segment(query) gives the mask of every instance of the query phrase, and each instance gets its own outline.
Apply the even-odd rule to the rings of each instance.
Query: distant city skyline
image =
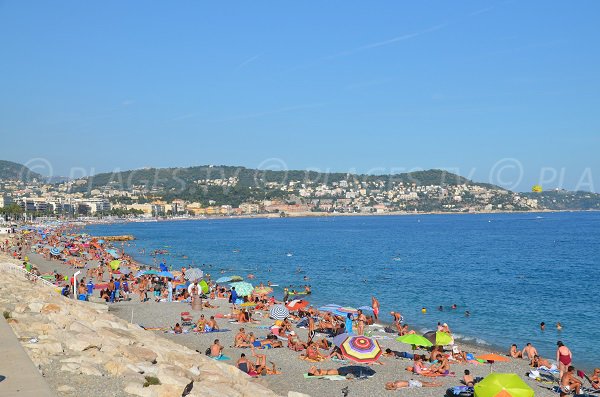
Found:
[[[156,4],[139,1],[94,3],[69,1],[31,3],[0,1],[0,44],[3,49],[0,77],[0,159],[22,163],[45,175],[86,176],[90,174],[147,167],[181,167],[210,164],[272,169],[314,169],[319,171],[385,174],[440,167],[479,182],[494,183],[521,192],[539,183],[546,189],[561,188],[600,191],[600,124],[598,114],[600,107],[600,54],[595,50],[600,34],[596,21],[600,6],[596,1],[565,3],[498,1],[465,1],[437,4],[384,2],[370,5],[337,1],[322,3],[212,3],[184,2]]]

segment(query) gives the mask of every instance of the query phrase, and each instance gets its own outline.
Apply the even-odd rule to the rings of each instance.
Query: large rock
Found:
[[[80,367],[80,372],[85,375],[96,376],[103,376],[102,372],[100,372],[97,368],[90,365],[85,365]]]
[[[54,354],[59,354],[63,353],[63,348],[60,342],[49,340],[42,341],[42,340],[37,343],[28,343],[23,346],[29,349],[38,351],[42,353],[53,355]]]
[[[93,333],[94,331],[89,327],[85,324],[79,321],[73,321],[69,326],[69,330],[78,333]]]
[[[129,359],[134,362],[147,362],[151,363],[156,361],[158,355],[153,351],[147,348],[136,346],[126,346],[121,349],[123,356]]]
[[[108,373],[114,376],[123,376],[135,374],[135,371],[131,370],[126,364],[120,362],[114,361],[108,361],[108,362],[104,364],[104,367]]]
[[[43,306],[40,311],[43,314],[55,313],[59,313],[61,310],[60,306],[56,304],[52,303],[48,303]]]

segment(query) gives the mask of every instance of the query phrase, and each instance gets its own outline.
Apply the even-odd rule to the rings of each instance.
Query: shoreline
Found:
[[[415,376],[402,370],[413,362],[405,360],[382,359],[384,366],[374,368],[377,373],[374,378],[361,382],[349,381],[340,383],[321,380],[303,380],[300,376],[311,364],[298,359],[287,348],[262,351],[282,368],[284,375],[261,378],[272,390],[289,392],[310,389],[312,395],[336,395],[342,386],[349,386],[353,394],[362,395],[373,394],[382,395],[386,393],[383,389],[383,382],[398,379],[411,378]],[[140,303],[135,296],[133,301],[116,303],[109,305],[109,312],[128,322],[132,319],[130,312],[134,313],[134,324],[142,324],[146,326],[167,329],[179,320],[179,312],[188,309],[188,304],[176,303]],[[202,351],[211,343],[214,336],[209,334],[201,335],[181,335],[165,334],[161,331],[143,331],[163,337],[194,350]],[[249,354],[249,351],[229,348],[233,343],[232,337],[240,325],[231,324],[222,319],[218,322],[223,327],[231,328],[230,332],[215,335],[223,341],[228,355],[234,359],[226,364],[233,364],[241,351]],[[518,373],[521,377],[529,368],[525,360],[512,360],[508,363],[498,363],[493,366],[499,370]],[[443,378],[443,388],[420,389],[415,391],[415,395],[429,397],[438,396],[445,392],[445,388],[459,384],[457,378]],[[477,354],[503,351],[489,345],[479,345],[457,340],[463,350]],[[410,347],[395,341],[393,335],[377,334],[383,337],[380,341],[382,348],[389,347],[401,351],[410,351]],[[452,366],[456,374],[461,374],[463,368],[469,368],[475,376],[486,376],[489,366],[485,365],[474,366],[457,364]],[[227,305],[217,299],[210,302],[218,307],[215,311],[206,309],[205,314],[228,312]],[[321,368],[330,368],[340,366],[336,363],[327,361],[316,365]],[[550,395],[539,389],[534,381],[526,380],[534,389],[538,395]],[[48,272],[59,263],[53,262],[39,265]],[[264,336],[267,331],[253,328],[248,323],[247,327],[259,336]],[[303,340],[306,336],[306,330],[296,329]],[[265,325],[273,321],[261,319],[260,324]],[[200,312],[193,312],[195,318]]]

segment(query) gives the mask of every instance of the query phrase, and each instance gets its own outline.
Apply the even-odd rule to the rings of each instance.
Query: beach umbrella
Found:
[[[231,277],[227,276],[223,276],[225,277],[221,277],[216,280],[216,283],[227,283],[231,281],[232,281]]]
[[[61,251],[57,248],[51,248],[50,250],[50,254],[54,256],[56,256],[60,255]]]
[[[433,345],[443,346],[452,344],[453,340],[450,334],[446,333],[447,332],[435,331],[430,331],[424,334],[423,333],[423,337],[430,341]]]
[[[167,271],[162,271],[156,274],[158,275],[156,276],[169,278],[173,279],[174,277],[175,276],[171,273]]]
[[[338,308],[342,308],[341,307],[340,305],[332,304],[328,304],[317,309],[320,311],[327,312],[331,312],[331,313],[335,312]]]
[[[365,311],[374,312],[373,308],[370,306],[361,306],[359,307],[358,308],[358,309],[363,311],[363,312]]]
[[[378,343],[375,339],[359,335],[349,335],[339,346],[341,352],[343,356],[353,361],[360,363],[371,363],[377,361],[381,355],[382,351]]]
[[[207,294],[209,291],[209,287],[206,281],[204,280],[202,280],[198,283],[200,291],[204,294]],[[237,292],[237,287],[236,290]]]
[[[182,289],[187,289],[188,285],[187,283],[183,284],[179,284],[175,286],[176,291],[177,290]]]
[[[491,365],[490,366],[490,372],[494,371],[493,370],[493,366],[494,362],[498,361],[503,362],[509,362],[510,360],[508,357],[500,355],[493,353],[490,353],[475,357],[478,358],[476,359],[488,361]]]
[[[230,277],[231,281],[236,282],[242,281],[243,279],[244,278],[238,275],[234,275]]]
[[[429,340],[420,335],[416,334],[408,334],[406,335],[400,336],[396,338],[396,341],[407,344],[412,344],[410,345],[416,346],[429,347],[433,345]]]
[[[229,284],[231,287],[235,287],[235,290],[238,296],[242,297],[251,295],[254,288],[251,283],[245,282],[234,282]]]
[[[109,249],[105,251],[113,257],[113,258],[118,259],[120,258],[120,254],[115,250],[113,249]]]
[[[157,275],[159,272],[156,270],[147,270],[143,272],[145,273],[143,274],[148,275]]]
[[[342,346],[341,345],[348,337],[353,336],[353,334],[347,333],[343,333],[338,335],[333,338],[333,344],[338,347]]]
[[[280,304],[272,306],[269,312],[270,318],[276,320],[282,320],[286,319],[289,315],[289,311],[284,305]]]
[[[138,271],[135,276],[137,278],[141,277],[141,276],[145,275],[145,271],[141,270],[142,271]]]
[[[474,397],[534,397],[534,390],[525,383],[517,374],[511,373],[492,373],[487,376],[481,381],[475,384],[474,389]]]
[[[340,307],[335,310],[335,313],[342,316],[347,316],[345,315],[350,314],[354,315],[358,313],[358,309],[351,307]]]
[[[296,311],[304,308],[308,306],[309,302],[305,300],[293,300],[287,303],[286,305],[286,309],[287,308],[291,311]]]
[[[197,268],[191,268],[187,270],[186,269],[185,278],[187,280],[195,280],[200,279],[204,276],[203,271]]]
[[[113,271],[119,269],[121,262],[120,260],[114,260],[110,262],[109,265]]]
[[[255,287],[254,292],[255,294],[260,295],[265,295],[269,294],[274,291],[273,290],[272,288],[267,286],[262,286],[264,287]]]

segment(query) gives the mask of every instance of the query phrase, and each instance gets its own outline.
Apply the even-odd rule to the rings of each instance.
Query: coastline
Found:
[[[413,361],[405,360],[382,359],[384,366],[375,368],[377,373],[374,378],[359,382],[344,382],[340,385],[327,381],[301,380],[300,375],[308,368],[308,364],[290,355],[287,349],[277,349],[267,352],[269,359],[273,359],[284,370],[284,375],[259,379],[265,385],[279,392],[291,392],[310,389],[316,391],[315,395],[333,395],[339,393],[339,388],[348,384],[357,395],[384,394],[382,382],[399,379],[406,379],[412,375],[401,370]],[[109,306],[110,313],[127,322],[132,320],[131,310],[135,315],[133,324],[140,324],[151,327],[159,327],[161,331],[143,331],[145,332],[169,339],[173,342],[191,349],[203,351],[212,341],[213,335],[182,335],[164,334],[162,330],[171,327],[179,318],[179,314],[182,309],[182,304],[155,303],[141,304],[134,296],[134,301],[116,303]],[[458,343],[463,351],[481,354],[496,352],[504,354],[503,350],[490,345],[485,346],[459,340]],[[501,371],[515,372],[521,376],[530,369],[524,360],[511,360],[511,363],[495,363],[494,367]],[[459,375],[464,368],[469,368],[475,376],[484,376],[488,373],[489,365],[479,365],[472,367],[455,364],[452,369]],[[395,341],[382,333],[381,347],[391,347],[395,350],[410,351],[410,347]],[[220,324],[231,327],[232,331],[218,335],[224,342],[224,346],[231,346],[233,342],[233,335],[239,325],[230,325],[226,322]],[[416,391],[416,395],[429,397],[441,395],[445,389],[423,389]],[[209,311],[205,313],[221,313],[230,311],[225,303],[217,301],[212,302],[219,307],[213,312]],[[549,395],[546,390],[538,388],[540,385],[530,380],[526,380],[534,389],[538,395]],[[457,378],[443,379],[444,388],[457,385]],[[57,263],[39,264],[44,271],[49,272]],[[243,350],[235,349],[226,349],[234,359]],[[317,365],[323,368],[335,367],[337,364],[328,361]],[[306,338],[306,331],[299,328],[298,332],[302,338]],[[263,326],[271,322],[261,318],[260,326]],[[255,330],[259,337],[267,333],[263,330]],[[201,313],[195,311],[194,318]],[[73,269],[67,266],[66,269]]]

